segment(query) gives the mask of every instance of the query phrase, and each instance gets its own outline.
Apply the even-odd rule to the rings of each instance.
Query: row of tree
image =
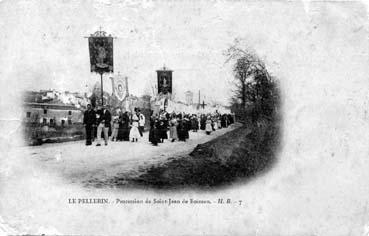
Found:
[[[233,86],[233,95],[231,98],[231,108],[241,120],[250,118],[253,122],[260,118],[267,119],[273,119],[277,113],[280,102],[280,94],[276,78],[272,77],[267,70],[265,64],[253,51],[241,48],[237,40],[234,45],[229,48],[225,53],[227,58],[226,62],[233,62],[233,71],[234,75]]]

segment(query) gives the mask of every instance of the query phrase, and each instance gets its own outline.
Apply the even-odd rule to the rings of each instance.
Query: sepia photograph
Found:
[[[358,1],[334,1],[162,0],[63,0],[49,1],[27,0],[0,0],[0,45],[2,52],[0,59],[1,124],[0,151],[0,235],[266,235],[362,235],[369,236],[369,113],[369,16],[367,3]]]

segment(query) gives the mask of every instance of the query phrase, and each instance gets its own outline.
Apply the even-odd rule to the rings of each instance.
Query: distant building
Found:
[[[186,91],[185,93],[185,97],[186,105],[192,105],[193,103],[193,92],[190,91]]]
[[[71,125],[75,123],[83,123],[83,112],[75,107],[75,106],[63,104],[38,103],[33,103],[25,102],[24,105],[23,121],[26,123],[35,123],[52,126],[64,126]]]

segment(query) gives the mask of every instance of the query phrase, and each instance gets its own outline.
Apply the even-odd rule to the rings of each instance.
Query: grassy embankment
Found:
[[[240,180],[245,180],[268,169],[275,162],[277,149],[280,141],[279,133],[280,131],[279,122],[264,121],[260,123],[247,124],[206,143],[198,145],[189,155],[169,160],[169,161],[158,166],[152,166],[143,173],[137,177],[126,180],[131,184],[160,188],[197,187],[207,187],[220,186],[233,181]],[[115,178],[114,183],[121,182]]]

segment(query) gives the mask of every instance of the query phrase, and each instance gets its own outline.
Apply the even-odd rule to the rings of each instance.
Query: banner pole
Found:
[[[104,73],[100,72],[101,80],[101,97],[102,105],[101,103],[102,107],[104,105],[103,92],[103,74]]]
[[[125,80],[126,90],[126,94],[128,94],[125,96],[129,96],[128,82],[128,78],[126,75]]]

